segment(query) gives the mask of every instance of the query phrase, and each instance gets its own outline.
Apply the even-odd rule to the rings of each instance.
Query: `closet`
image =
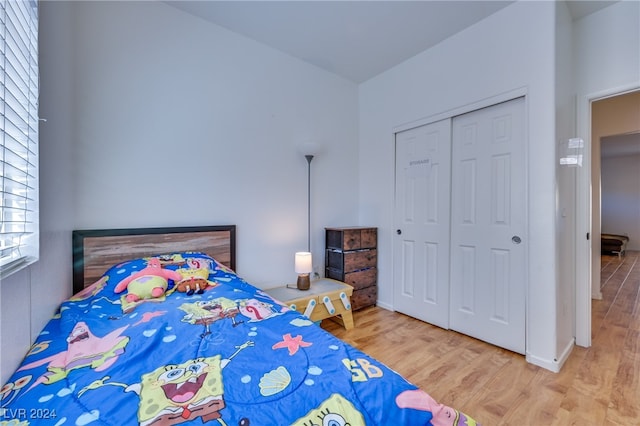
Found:
[[[527,269],[527,190],[526,179],[525,106],[524,97],[396,133],[396,177],[394,217],[395,233],[394,250],[394,309],[446,329],[452,329],[519,353],[525,353],[525,297]]]

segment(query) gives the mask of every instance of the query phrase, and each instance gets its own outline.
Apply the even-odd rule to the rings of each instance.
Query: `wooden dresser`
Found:
[[[326,238],[325,277],[345,282],[353,287],[353,293],[351,297],[352,309],[355,310],[376,304],[377,298],[377,228],[369,227],[332,227],[325,228]]]

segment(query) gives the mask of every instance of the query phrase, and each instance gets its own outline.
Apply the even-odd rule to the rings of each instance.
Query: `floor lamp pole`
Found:
[[[308,163],[308,252],[311,252],[310,245],[310,240],[311,230],[310,232],[311,224],[311,162],[314,156],[312,155],[304,155]]]

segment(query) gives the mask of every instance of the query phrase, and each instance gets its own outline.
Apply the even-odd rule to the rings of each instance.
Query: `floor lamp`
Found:
[[[308,231],[308,252],[311,252],[310,246],[311,230],[310,232],[311,224],[311,162],[315,155],[307,154],[305,157],[307,161],[308,165],[308,183],[307,194],[308,200],[307,213],[308,219],[307,223]]]
[[[297,252],[295,256],[295,272],[298,274],[297,285],[298,290],[308,290],[310,287],[310,275],[313,269],[313,267],[310,241],[311,239],[311,162],[314,158],[314,154],[305,154],[308,166],[308,177],[307,196],[308,200],[307,211],[307,252]]]

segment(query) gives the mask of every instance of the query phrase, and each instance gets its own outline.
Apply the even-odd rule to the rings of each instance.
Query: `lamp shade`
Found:
[[[314,156],[320,153],[321,149],[320,150],[320,145],[318,142],[314,141],[307,141],[298,145],[298,151],[305,156],[308,155]]]
[[[312,254],[309,252],[295,252],[295,272],[299,274],[306,274],[311,273],[313,269],[312,266]]]

